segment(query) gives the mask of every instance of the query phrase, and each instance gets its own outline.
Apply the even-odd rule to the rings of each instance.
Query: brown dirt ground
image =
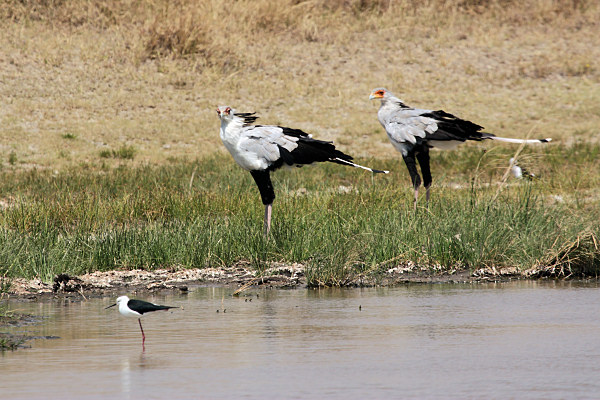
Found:
[[[349,19],[332,20],[303,40],[297,33],[273,32],[250,36],[236,30],[226,39],[233,55],[246,63],[231,69],[202,67],[203,54],[180,58],[139,59],[138,52],[150,38],[147,30],[127,24],[98,29],[91,25],[71,26],[40,21],[0,20],[0,165],[8,169],[50,168],[56,171],[71,167],[131,164],[163,164],[181,158],[195,158],[225,151],[218,136],[219,123],[214,110],[217,105],[228,104],[243,111],[257,111],[265,124],[283,124],[307,130],[325,140],[334,140],[342,149],[358,157],[398,157],[376,119],[378,103],[367,100],[371,89],[385,85],[412,106],[445,110],[473,121],[502,136],[522,137],[535,128],[532,134],[552,137],[555,143],[564,144],[582,140],[597,142],[599,121],[600,43],[597,2],[590,2],[588,9],[559,15],[547,22],[520,15],[528,6],[513,11],[507,6],[499,15],[457,12],[447,21],[438,9],[432,24],[432,14],[425,12],[416,16],[386,13],[358,24]],[[133,160],[116,159],[101,153],[120,149],[128,145],[136,152]],[[216,47],[226,26],[220,26],[216,18],[211,37]],[[555,13],[539,11],[539,15],[550,19]],[[522,22],[501,20],[512,14]],[[261,2],[265,7],[277,2]],[[552,2],[533,2],[538,6]]]

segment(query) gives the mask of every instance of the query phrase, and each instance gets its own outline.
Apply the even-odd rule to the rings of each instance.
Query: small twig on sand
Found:
[[[257,280],[261,279],[261,276],[257,276],[243,285],[235,291],[233,291],[235,292],[231,295],[234,296],[240,293],[245,290],[249,287],[253,285]]]

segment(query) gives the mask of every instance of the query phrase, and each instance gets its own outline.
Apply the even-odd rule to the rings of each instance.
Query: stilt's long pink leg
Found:
[[[138,319],[139,324],[141,331],[143,340],[142,345],[143,343],[143,348],[145,344],[145,336],[141,322],[141,319]]]

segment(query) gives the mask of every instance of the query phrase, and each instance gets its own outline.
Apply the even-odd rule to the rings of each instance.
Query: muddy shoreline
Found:
[[[240,263],[231,267],[192,269],[168,269],[95,272],[79,276],[59,275],[55,277],[53,283],[45,283],[38,279],[29,280],[20,278],[11,279],[9,289],[2,297],[32,301],[55,298],[67,298],[83,300],[110,295],[148,293],[166,291],[187,291],[191,288],[201,286],[221,286],[234,288],[241,291],[252,288],[307,288],[303,264],[293,264],[273,263],[259,275],[249,263]],[[459,269],[448,271],[442,271],[410,265],[392,267],[383,273],[359,275],[355,276],[347,286],[352,287],[389,286],[405,284],[498,282],[521,279],[560,278],[569,278],[560,272],[544,269],[533,269],[522,271],[509,267],[496,268],[491,267],[474,270]]]
[[[18,328],[41,323],[44,319],[38,316],[26,314],[11,314],[8,316],[0,316],[0,351],[5,351],[9,350],[13,351],[33,347],[28,342],[35,339],[58,339],[58,336],[46,335],[30,335],[23,333],[11,333],[2,331],[3,328]]]

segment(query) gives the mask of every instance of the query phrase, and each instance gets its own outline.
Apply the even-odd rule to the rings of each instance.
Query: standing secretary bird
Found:
[[[221,106],[216,110],[221,121],[220,136],[225,146],[239,166],[250,172],[258,187],[265,210],[264,222],[265,236],[270,232],[272,204],[275,198],[275,194],[270,177],[270,173],[285,164],[290,166],[308,164],[327,161],[364,169],[376,173],[388,173],[388,171],[376,170],[358,165],[350,161],[352,157],[336,149],[332,142],[323,141],[314,139],[308,134],[298,129],[268,125],[251,125],[258,117],[253,113],[238,113],[228,106]]]
[[[483,127],[469,121],[458,118],[453,115],[441,110],[436,111],[412,108],[406,105],[385,88],[376,88],[370,95],[370,99],[381,99],[381,105],[378,114],[378,118],[393,145],[401,154],[410,174],[414,189],[414,208],[416,209],[418,197],[418,190],[422,180],[417,171],[416,160],[420,164],[424,185],[426,189],[426,200],[428,205],[430,194],[430,188],[432,181],[429,160],[429,149],[433,147],[441,149],[451,149],[468,140],[480,141],[486,139],[512,143],[543,143],[550,142],[551,138],[529,140],[498,137],[490,133],[482,132]]]

